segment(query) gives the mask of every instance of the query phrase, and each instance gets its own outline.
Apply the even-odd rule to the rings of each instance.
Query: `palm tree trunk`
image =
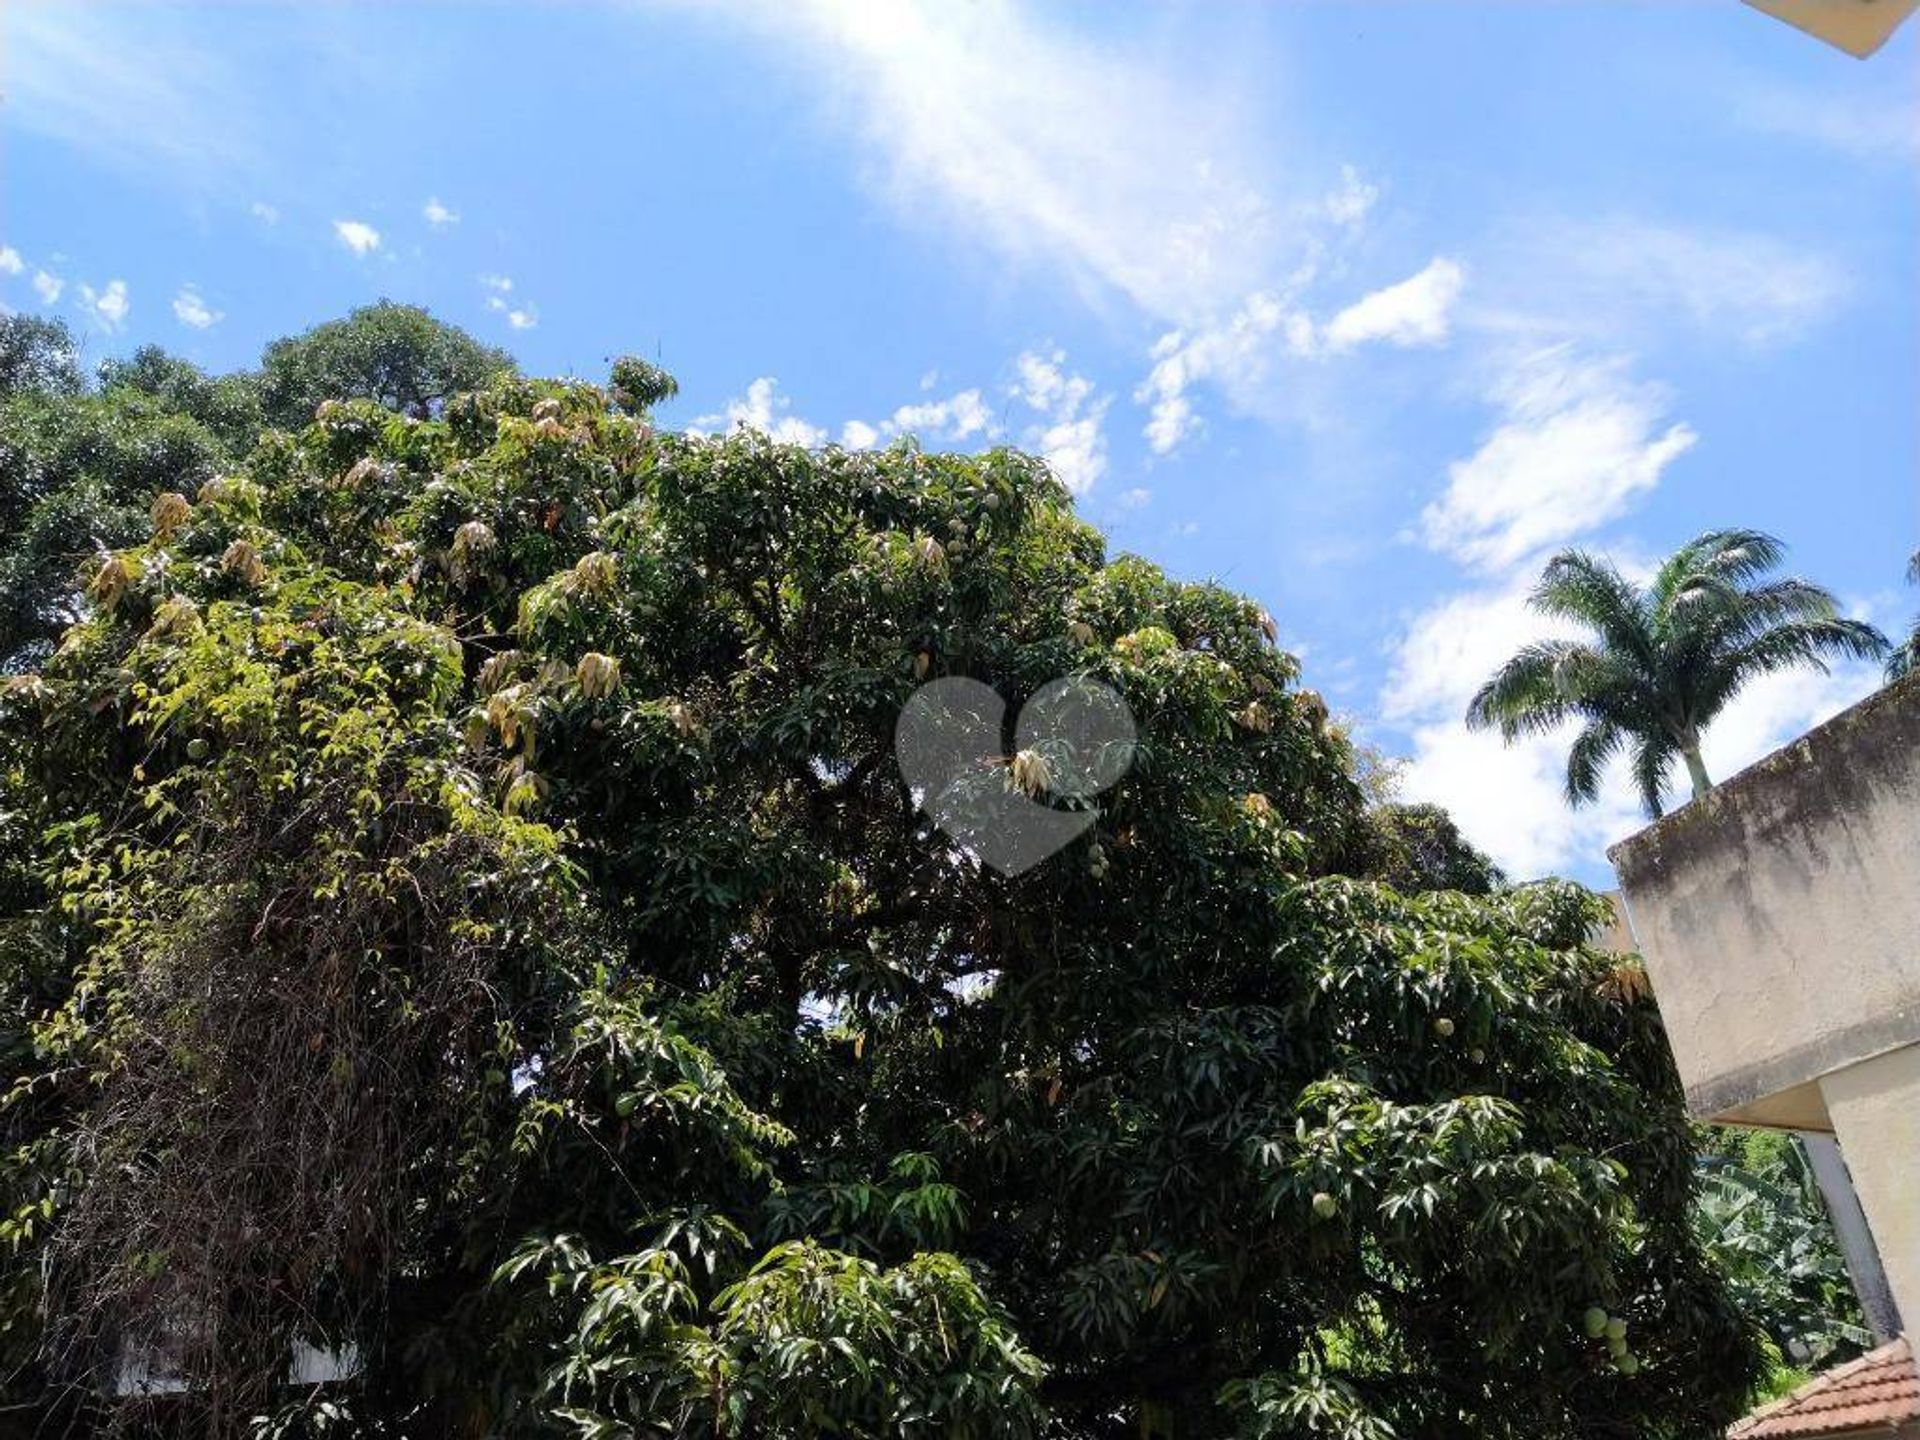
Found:
[[[1683,746],[1682,753],[1692,784],[1693,798],[1697,800],[1713,789],[1713,785],[1707,773],[1697,741],[1692,744]]]

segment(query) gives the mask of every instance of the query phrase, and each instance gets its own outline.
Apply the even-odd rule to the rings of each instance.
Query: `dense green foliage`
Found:
[[[1744,1311],[1765,1324],[1772,1347],[1792,1366],[1818,1369],[1851,1357],[1872,1343],[1811,1166],[1797,1139],[1777,1131],[1711,1127],[1703,1133],[1702,1163],[1708,1176],[1696,1210],[1696,1227],[1702,1242],[1726,1272]]]
[[[383,301],[269,346],[263,358],[258,387],[266,416],[276,426],[298,427],[310,421],[317,406],[328,399],[367,398],[419,420],[433,414],[454,394],[483,386],[495,377],[515,372],[514,361],[503,351],[482,345],[460,329],[438,322],[425,309]]]
[[[1586,640],[1547,640],[1526,646],[1484,685],[1470,704],[1469,724],[1498,727],[1509,740],[1523,734],[1552,732],[1571,720],[1583,725],[1569,752],[1565,794],[1576,805],[1595,799],[1608,761],[1630,750],[1633,776],[1648,815],[1658,818],[1669,771],[1676,757],[1685,762],[1696,798],[1712,786],[1701,755],[1701,732],[1746,684],[1765,674],[1796,667],[1825,668],[1833,658],[1875,659],[1887,652],[1887,639],[1868,623],[1840,617],[1831,592],[1800,579],[1765,579],[1785,558],[1781,542],[1753,530],[1728,530],[1705,533],[1667,558],[1646,587],[1633,584],[1608,562],[1581,551],[1565,551],[1550,560],[1530,600],[1537,612],[1591,632]]]
[[[1249,601],[1107,552],[1041,464],[1018,454],[810,453],[749,432],[707,441],[656,431],[645,414],[671,380],[623,361],[610,388],[499,378],[478,393],[311,405],[211,479],[200,457],[119,493],[142,531],[93,561],[77,625],[0,699],[0,984],[5,984],[4,1403],[44,1424],[169,1416],[201,1433],[279,1433],[747,1436],[1648,1437],[1718,1434],[1760,1370],[1758,1343],[1693,1229],[1693,1143],[1655,1011],[1633,969],[1583,943],[1603,912],[1569,885],[1460,895],[1454,839],[1431,825],[1405,828],[1418,896],[1359,878],[1376,843],[1347,746]],[[918,814],[893,762],[893,723],[922,678],[976,676],[1014,702],[1071,673],[1123,694],[1140,730],[1135,762],[1073,846],[1012,879],[982,866]],[[294,1341],[355,1355],[350,1382],[292,1393],[279,1382]],[[187,1397],[115,1405],[99,1397],[132,1361],[188,1377]],[[198,392],[157,363],[82,407]],[[1627,1322],[1627,1340],[1588,1333],[1593,1310]]]
[[[11,315],[0,319],[0,352],[5,354],[6,389],[0,392],[0,669],[14,670],[37,660],[78,612],[80,566],[146,535],[150,503],[163,490],[198,487],[252,439],[218,397],[247,392],[245,379],[213,382],[189,365],[151,350],[103,368],[101,385],[91,391],[83,387],[73,338],[63,325]],[[224,427],[224,435],[209,426],[209,418]]]
[[[37,660],[76,614],[82,570],[144,534],[153,497],[168,490],[189,493],[249,452],[267,423],[299,429],[323,399],[371,399],[423,418],[452,394],[514,369],[510,358],[416,308],[383,302],[269,347],[261,370],[216,377],[151,345],[101,364],[91,387],[83,373],[74,337],[63,323],[24,316],[0,316],[0,670],[17,670]],[[670,376],[629,360],[634,388],[650,402],[672,393]]]
[[[74,338],[64,322],[14,313],[0,314],[0,401],[24,393],[41,392],[71,395],[83,387]]]

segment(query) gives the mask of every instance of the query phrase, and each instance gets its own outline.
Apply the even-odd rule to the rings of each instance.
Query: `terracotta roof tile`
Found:
[[[1791,1394],[1766,1406],[1731,1427],[1728,1440],[1773,1440],[1777,1437],[1811,1437],[1883,1433],[1905,1423],[1920,1421],[1920,1379],[1908,1341],[1903,1338],[1823,1374]]]

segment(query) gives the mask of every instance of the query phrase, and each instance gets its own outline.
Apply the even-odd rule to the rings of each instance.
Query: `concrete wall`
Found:
[[[1920,1328],[1920,1046],[1908,1046],[1823,1077],[1820,1081],[1842,1150],[1874,1237],[1894,1300],[1910,1332]]]
[[[1610,851],[1693,1110],[1700,1116],[1806,1128],[1819,1120],[1807,1083],[1920,1039],[1920,676],[1871,698]],[[1770,1113],[1768,1101],[1792,1096],[1790,1112]]]
[[[1887,1294],[1911,1325],[1920,1314],[1920,675],[1875,695],[1610,852],[1693,1113],[1699,1118],[1833,1133],[1859,1199],[1872,1238],[1849,1248],[1849,1262],[1868,1308]],[[1841,1175],[1833,1183],[1843,1201],[1848,1187]]]

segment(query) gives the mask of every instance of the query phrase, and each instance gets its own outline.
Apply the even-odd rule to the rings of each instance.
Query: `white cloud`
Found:
[[[64,280],[43,269],[35,272],[32,281],[33,288],[43,304],[51,305],[58,301],[65,287]]]
[[[1495,308],[1544,319],[1560,333],[1613,343],[1643,343],[1666,339],[1685,326],[1711,338],[1760,345],[1795,339],[1839,309],[1850,291],[1847,276],[1833,260],[1805,246],[1762,233],[1675,225],[1627,217],[1598,221],[1549,220],[1518,223],[1495,257],[1501,283],[1493,287]]]
[[[116,332],[122,328],[130,308],[128,289],[124,280],[115,279],[108,282],[104,290],[96,292],[92,286],[82,283],[78,288],[81,306],[95,323],[109,332]]]
[[[487,310],[503,315],[510,327],[516,330],[533,329],[538,323],[538,311],[532,304],[514,305],[505,298],[515,288],[511,278],[498,275],[482,275],[479,282],[491,292],[486,299]]]
[[[979,389],[967,389],[946,398],[899,406],[891,415],[877,422],[851,420],[843,424],[840,443],[847,449],[869,449],[903,435],[914,435],[922,440],[943,443],[960,443],[997,434],[999,429]]]
[[[1067,369],[1064,351],[1025,352],[1014,361],[1015,380],[1006,393],[1034,416],[1020,431],[1021,443],[1047,461],[1056,475],[1074,494],[1084,494],[1104,473],[1107,461],[1103,421],[1111,398],[1098,394],[1092,381]],[[848,420],[839,429],[838,444],[850,450],[870,449],[906,434],[949,446],[996,439],[1003,431],[981,390],[972,387],[941,399],[901,405],[880,421]],[[815,447],[827,444],[831,431],[793,413],[792,401],[780,392],[777,380],[770,376],[754,379],[743,396],[731,400],[718,412],[697,417],[688,428],[691,435],[725,433],[742,425],[765,432],[777,441]]]
[[[1382,698],[1382,715],[1394,722],[1415,722],[1438,715],[1460,716],[1480,684],[1522,645],[1538,639],[1577,633],[1567,626],[1551,624],[1529,610],[1527,599],[1533,575],[1522,571],[1498,587],[1446,596],[1416,617],[1398,647]]]
[[[1118,498],[1122,508],[1131,510],[1142,508],[1151,502],[1152,494],[1150,489],[1143,487],[1132,487],[1122,493]]]
[[[1135,401],[1149,408],[1143,434],[1154,454],[1170,454],[1202,427],[1191,391],[1199,384],[1216,386],[1244,405],[1267,385],[1277,362],[1286,357],[1308,359],[1381,341],[1404,347],[1439,344],[1448,337],[1451,313],[1464,282],[1464,270],[1454,261],[1438,257],[1411,278],[1370,294],[1338,314],[1322,333],[1296,298],[1317,276],[1318,259],[1309,255],[1283,286],[1256,291],[1222,322],[1164,333],[1150,350],[1151,370],[1134,392]]]
[[[1464,271],[1457,262],[1438,256],[1413,277],[1369,294],[1337,314],[1326,328],[1326,341],[1335,351],[1377,341],[1404,347],[1442,344],[1448,337],[1452,310],[1464,284]]]
[[[364,222],[352,219],[342,219],[333,221],[333,228],[340,241],[358,256],[364,256],[381,248],[382,239],[378,230]]]
[[[206,329],[223,318],[223,313],[210,308],[192,285],[184,286],[172,300],[172,310],[178,320],[183,324],[195,329]]]
[[[423,206],[422,215],[433,228],[443,228],[458,224],[461,218],[459,214],[443,204],[437,197],[430,197]]]
[[[927,439],[956,442],[991,433],[995,428],[992,414],[978,389],[968,389],[942,400],[930,401],[898,407],[878,428],[882,435],[915,434]]]
[[[833,115],[851,115],[878,163],[875,178],[906,215],[981,239],[1014,258],[1050,260],[1096,290],[1118,291],[1161,319],[1184,323],[1229,306],[1262,283],[1275,251],[1277,223],[1262,155],[1270,152],[1270,134],[1213,79],[1182,85],[1158,55],[1129,52],[1071,33],[1051,15],[1003,0],[954,5],[935,0],[743,0],[734,10],[773,32],[811,78],[825,78],[835,87]]]
[[[768,376],[755,379],[749,385],[745,396],[728,401],[720,413],[697,417],[689,428],[691,434],[727,433],[742,426],[764,432],[777,442],[817,447],[826,443],[827,431],[790,413],[792,406],[790,398],[780,393],[775,378]]]
[[[278,208],[266,202],[255,200],[249,206],[249,213],[266,225],[276,225],[282,216]]]
[[[1322,203],[1326,215],[1337,224],[1351,227],[1359,224],[1369,214],[1379,197],[1379,188],[1365,181],[1351,164],[1342,167],[1342,178],[1340,187],[1326,196]]]
[[[1472,456],[1449,466],[1446,492],[1422,512],[1421,532],[1429,545],[1479,569],[1497,570],[1586,532],[1622,513],[1637,495],[1655,486],[1666,467],[1695,444],[1698,435],[1684,423],[1666,423],[1667,399],[1661,388],[1629,379],[1621,362],[1586,362],[1563,345],[1525,358],[1495,392],[1504,418]]]
[[[1017,381],[1010,391],[1041,417],[1023,433],[1023,442],[1047,461],[1057,478],[1074,495],[1083,495],[1091,490],[1108,468],[1104,421],[1111,397],[1098,395],[1090,379],[1066,370],[1066,352],[1056,349],[1046,353],[1028,351],[1015,360]]]
[[[16,276],[22,273],[25,263],[17,250],[9,246],[0,246],[0,272]]]
[[[1298,355],[1310,352],[1314,342],[1312,322],[1280,292],[1254,292],[1224,323],[1187,332],[1178,330],[1162,335],[1149,353],[1154,365],[1133,394],[1150,412],[1143,433],[1154,454],[1169,454],[1201,427],[1189,390],[1203,382],[1244,390],[1265,375],[1277,336],[1286,349]]]

